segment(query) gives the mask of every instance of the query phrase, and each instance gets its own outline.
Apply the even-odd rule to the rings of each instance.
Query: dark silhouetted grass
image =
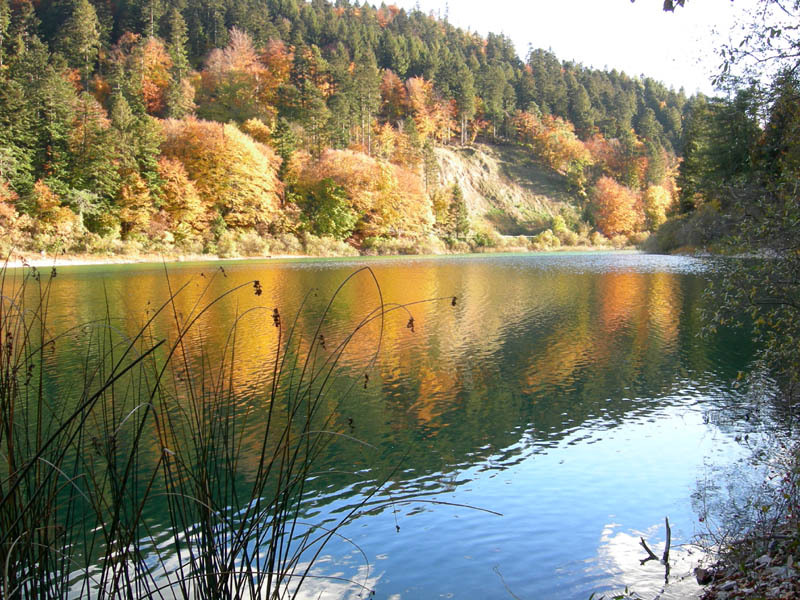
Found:
[[[167,272],[170,294],[133,335],[126,335],[112,318],[110,309],[98,320],[67,331],[52,331],[49,324],[48,309],[57,271],[0,270],[0,596],[7,599],[84,598],[292,598],[313,575],[311,570],[329,541],[382,489],[380,481],[351,508],[323,526],[302,521],[302,502],[315,463],[333,436],[350,437],[333,429],[331,405],[350,400],[354,387],[366,382],[380,350],[386,313],[409,310],[406,306],[384,304],[378,281],[368,267],[355,272],[334,292],[314,331],[299,331],[305,303],[287,317],[276,308],[262,306],[245,310],[230,325],[226,344],[206,355],[195,347],[206,344],[200,324],[217,304],[244,294],[262,295],[261,283],[251,280],[209,300],[210,281],[189,314],[181,314],[177,304],[189,284],[173,289]],[[380,302],[340,340],[326,339],[323,330],[338,294],[357,277],[370,278]],[[236,384],[237,337],[246,334],[274,337],[274,355],[264,361],[259,392],[241,393]],[[371,353],[356,370],[342,359],[356,335],[374,335]],[[81,355],[79,372],[65,373],[57,358],[62,346]],[[166,508],[154,519],[152,505]]]

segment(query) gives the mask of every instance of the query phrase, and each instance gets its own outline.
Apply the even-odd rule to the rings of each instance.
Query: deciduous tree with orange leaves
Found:
[[[29,209],[30,215],[35,218],[31,221],[33,233],[42,236],[41,241],[47,244],[67,242],[80,228],[79,218],[69,208],[63,205],[59,197],[44,180],[40,179],[35,183]]]
[[[117,205],[119,209],[119,218],[123,237],[127,238],[145,232],[155,211],[150,191],[145,182],[137,172],[132,171],[125,174],[117,199]]]
[[[206,68],[200,73],[197,98],[199,115],[205,118],[222,121],[233,119],[240,123],[251,118],[260,118],[270,123],[276,114],[273,104],[276,88],[281,78],[269,69],[261,60],[264,54],[259,54],[247,32],[232,28],[229,35],[229,43],[225,48],[213,50],[206,61]],[[274,44],[271,49],[277,50]]]
[[[162,183],[161,189],[162,203],[161,208],[162,220],[177,242],[185,241],[198,236],[207,229],[209,217],[196,187],[189,177],[183,165],[179,160],[162,156],[158,162],[158,173]]]
[[[397,125],[403,121],[408,116],[410,107],[408,93],[405,85],[401,79],[393,72],[388,69],[384,71],[380,87],[382,104],[381,111],[383,117],[390,123]]]
[[[356,227],[357,233],[363,237],[393,235],[415,236],[426,232],[433,223],[432,211],[419,176],[411,170],[350,150],[325,150],[317,161],[307,155],[304,161],[293,161],[291,175],[300,186],[312,186],[323,180],[328,179],[346,191],[351,207],[361,218]]]
[[[641,203],[636,193],[607,176],[603,176],[596,183],[590,198],[595,220],[598,230],[608,237],[631,234],[642,226],[644,219]]]
[[[25,215],[21,215],[16,209],[17,195],[7,182],[0,179],[0,253],[6,256],[19,245],[24,241],[23,229],[30,226],[29,218]]]
[[[159,38],[149,37],[140,45],[142,76],[142,94],[147,112],[152,115],[162,116],[166,106],[166,96],[171,79],[170,70],[172,66],[172,60],[164,44]]]
[[[229,227],[238,228],[266,227],[278,214],[283,186],[276,175],[281,160],[270,147],[255,141],[233,125],[188,118],[183,120],[167,120],[162,123],[165,139],[162,149],[165,156],[180,161],[194,184],[206,209],[218,212]]]

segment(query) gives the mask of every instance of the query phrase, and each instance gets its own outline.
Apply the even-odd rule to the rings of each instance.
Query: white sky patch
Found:
[[[616,69],[632,76],[645,75],[678,89],[682,86],[689,95],[697,91],[712,93],[711,77],[717,73],[720,60],[716,50],[721,40],[728,40],[728,32],[744,9],[753,7],[757,0],[688,0],[686,8],[678,8],[673,14],[662,11],[663,0],[578,0],[396,0],[391,2],[406,9],[420,8],[423,12],[443,17],[447,13],[449,22],[456,26],[483,34],[500,32],[512,39],[521,58],[525,58],[529,47],[551,49],[560,60],[572,60],[588,67]]]

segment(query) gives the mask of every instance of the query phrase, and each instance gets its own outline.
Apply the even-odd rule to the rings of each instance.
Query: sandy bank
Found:
[[[20,255],[14,254],[4,263],[7,268],[35,267],[39,269],[43,268],[73,266],[128,264],[154,264],[182,262],[206,262],[224,260],[269,260],[310,258],[304,255],[276,255],[222,258],[215,255],[194,254],[190,255],[161,255],[153,254],[129,256],[73,255],[61,255],[57,256],[45,255]]]

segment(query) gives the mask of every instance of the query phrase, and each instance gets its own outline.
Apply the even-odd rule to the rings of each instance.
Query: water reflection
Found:
[[[697,584],[693,571],[702,554],[700,549],[690,544],[670,548],[670,571],[668,575],[664,565],[658,561],[650,561],[643,565],[641,561],[648,556],[640,544],[640,538],[650,539],[663,532],[663,523],[654,525],[643,531],[627,532],[618,530],[622,525],[618,523],[608,523],[602,531],[596,560],[592,560],[586,568],[587,574],[597,573],[598,577],[615,582],[619,592],[626,588],[633,590],[641,597],[668,600],[681,600],[698,597],[703,589]],[[666,544],[662,541],[647,544],[658,557],[663,557]]]
[[[277,307],[286,324],[296,322],[301,357],[321,332],[327,347],[314,350],[318,366],[381,302],[404,304],[431,298],[444,299],[387,314],[382,330],[377,320],[358,331],[342,359],[338,391],[325,399],[322,413],[334,435],[307,492],[307,517],[324,519],[356,506],[362,495],[387,477],[390,483],[345,534],[380,559],[380,577],[363,574],[346,556],[353,548],[334,542],[330,562],[318,564],[321,573],[352,579],[365,575],[384,597],[502,597],[509,589],[521,597],[586,597],[593,591],[631,582],[649,586],[653,577],[629,566],[641,553],[634,532],[647,531],[669,514],[677,540],[687,541],[694,532],[689,488],[707,455],[724,461],[738,452],[730,437],[702,419],[702,412],[730,395],[729,381],[746,368],[752,351],[747,341],[726,332],[714,340],[700,341],[696,308],[709,275],[704,262],[687,258],[597,254],[547,257],[515,256],[368,262],[381,288],[364,272],[342,289],[318,331],[319,320],[337,286],[363,262],[356,261],[313,263],[229,263],[189,266],[61,269],[53,293],[53,316],[61,328],[75,327],[103,315],[107,306],[121,337],[131,336],[176,289],[175,309],[152,323],[153,338],[174,336],[180,325],[199,318],[191,335],[189,365],[214,364],[222,356],[235,356],[235,369],[227,374],[243,408],[261,403],[279,340],[271,316]],[[51,360],[80,369],[83,336],[66,337]],[[244,438],[242,464],[256,464],[261,429],[255,421]],[[200,307],[237,286],[243,286],[200,315]],[[326,583],[329,597],[349,597],[353,592]],[[450,504],[405,503],[412,498],[442,501]],[[460,505],[490,508],[503,516],[471,510]],[[251,281],[260,281],[264,295],[254,295]],[[149,505],[154,518],[164,507]],[[370,364],[380,341],[379,361]]]

